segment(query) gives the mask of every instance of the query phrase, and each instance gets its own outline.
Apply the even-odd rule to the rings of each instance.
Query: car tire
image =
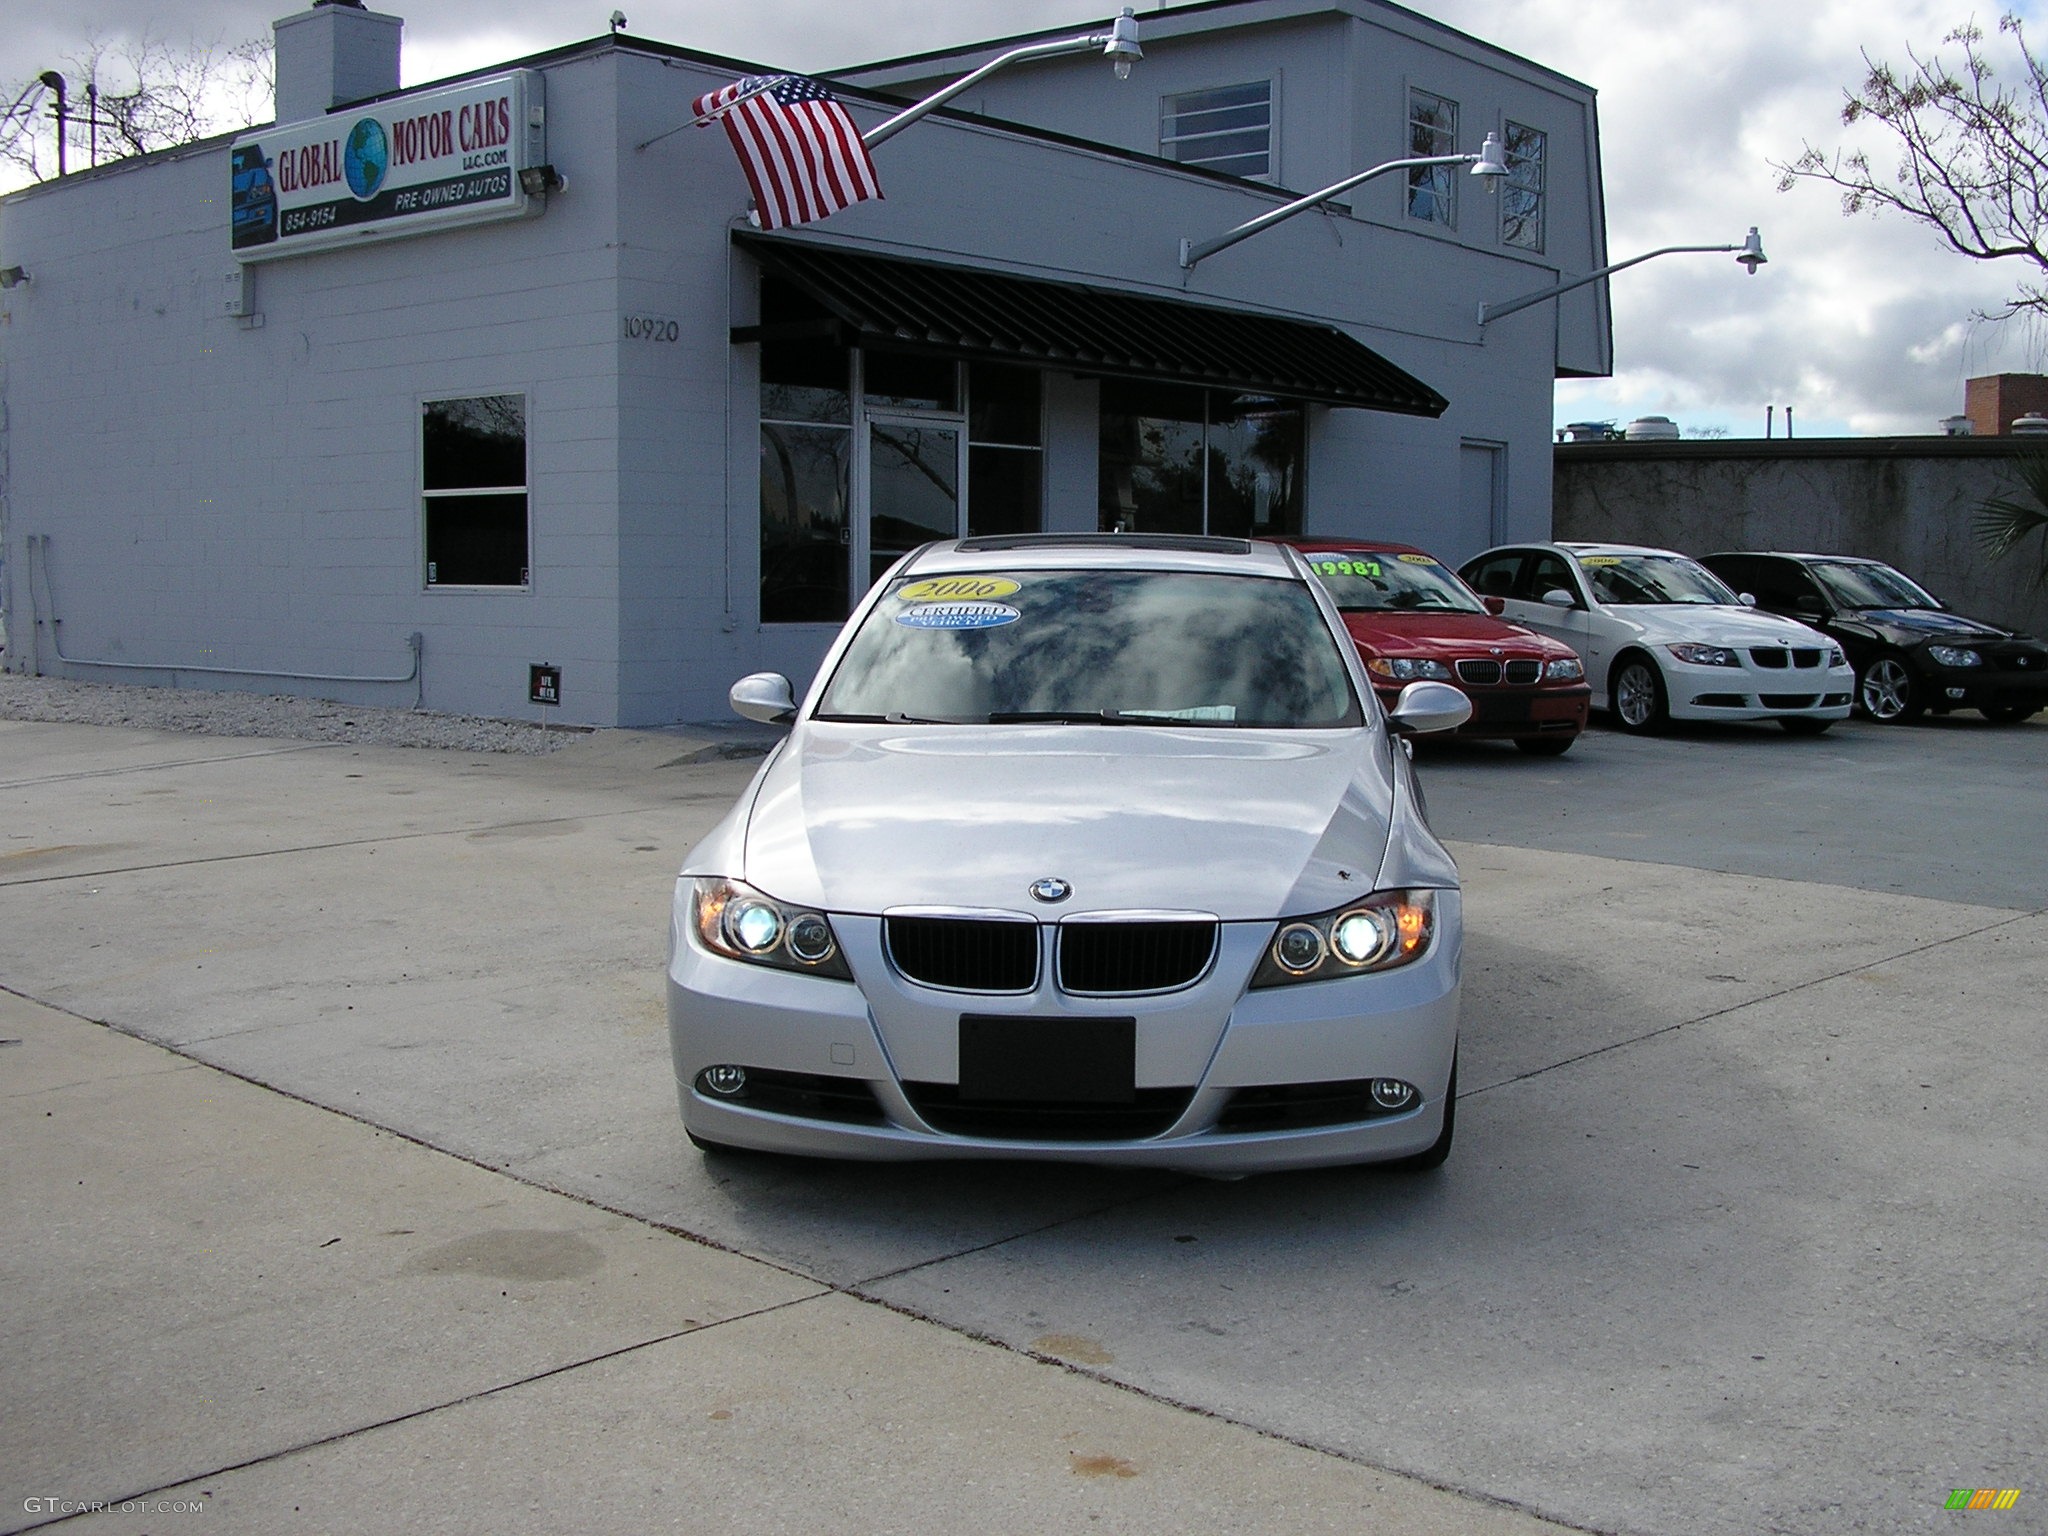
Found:
[[[2017,705],[1983,706],[1979,711],[1987,721],[2002,725],[2019,723],[2031,718],[2040,712],[2040,706],[2022,704]]]
[[[1828,719],[1818,719],[1810,717],[1782,717],[1779,722],[1781,726],[1787,733],[1796,736],[1815,737],[1825,734],[1834,722]]]
[[[1445,1093],[1442,1129],[1436,1141],[1425,1151],[1395,1160],[1383,1165],[1391,1171],[1406,1173],[1426,1172],[1441,1167],[1450,1155],[1454,1139],[1457,1092],[1458,1060],[1455,1048],[1452,1066]]]
[[[1668,725],[1668,696],[1662,676],[1654,661],[1638,651],[1624,655],[1616,664],[1609,683],[1612,716],[1622,730],[1635,734],[1658,734]]]
[[[1918,717],[1926,708],[1925,700],[1904,660],[1896,654],[1885,654],[1872,659],[1859,671],[1856,681],[1856,706],[1865,717],[1879,724],[1903,723]]]
[[[1526,754],[1543,757],[1554,757],[1564,755],[1576,741],[1578,732],[1565,735],[1550,735],[1514,738],[1515,747]]]

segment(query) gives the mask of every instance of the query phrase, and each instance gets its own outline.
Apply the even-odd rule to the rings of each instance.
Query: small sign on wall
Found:
[[[538,705],[558,706],[561,701],[561,667],[551,664],[530,664],[529,669],[529,702]]]

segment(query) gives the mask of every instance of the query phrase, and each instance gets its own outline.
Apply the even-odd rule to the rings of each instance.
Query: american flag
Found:
[[[753,191],[759,223],[767,230],[821,219],[853,203],[883,197],[870,157],[849,114],[826,89],[806,77],[749,77],[698,98],[692,105],[698,119],[722,121]]]

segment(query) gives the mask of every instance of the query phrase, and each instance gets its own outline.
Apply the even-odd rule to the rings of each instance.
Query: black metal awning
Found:
[[[739,232],[733,238],[769,273],[789,282],[824,309],[847,340],[855,344],[1063,369],[1082,374],[1162,381],[1433,418],[1441,415],[1449,401],[1428,386],[1334,327],[1230,309],[972,269],[878,256]],[[763,327],[739,327],[732,332],[735,342],[764,340]]]

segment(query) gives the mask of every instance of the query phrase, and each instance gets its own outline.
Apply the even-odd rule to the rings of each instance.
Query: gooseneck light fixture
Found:
[[[1133,7],[1126,6],[1108,31],[1018,47],[1000,55],[956,81],[893,116],[862,136],[863,143],[870,150],[989,76],[1014,63],[1100,49],[1101,54],[1111,60],[1118,80],[1128,79],[1132,62],[1143,57],[1138,41]]]
[[[1488,132],[1479,153],[1407,158],[1386,162],[1300,198],[1199,244],[1185,238],[1180,242],[1179,265],[1191,271],[1200,261],[1298,214],[1323,203],[1371,179],[1398,170],[1446,165],[1468,165],[1473,176],[1484,178],[1483,184],[1489,192],[1508,171],[1501,143],[1495,133]]]
[[[1627,260],[1602,267],[1580,277],[1506,301],[1480,304],[1478,311],[1478,322],[1482,327],[1491,321],[1570,291],[1637,264],[1665,255],[1683,253],[1735,253],[1735,260],[1754,277],[1757,267],[1769,261],[1761,245],[1757,227],[1752,226],[1744,240],[1738,244],[1675,246],[1657,249]]]

